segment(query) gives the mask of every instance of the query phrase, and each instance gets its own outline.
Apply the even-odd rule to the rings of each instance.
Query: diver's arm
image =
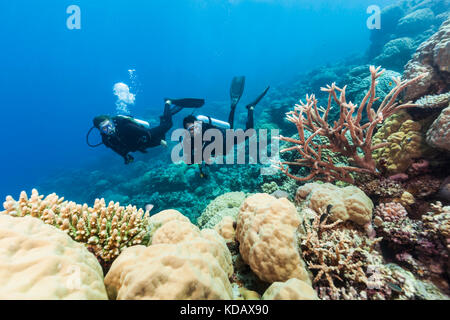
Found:
[[[105,146],[111,149],[116,153],[124,158],[125,165],[126,164],[128,164],[134,160],[134,158],[130,155],[128,154],[128,150],[126,150],[122,147],[119,147],[117,144],[113,143],[112,142],[110,137],[108,137],[102,136],[102,140]]]

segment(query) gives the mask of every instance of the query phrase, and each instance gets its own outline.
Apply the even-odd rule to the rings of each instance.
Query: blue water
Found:
[[[135,104],[129,107],[132,114],[138,116],[149,113],[159,115],[162,109],[162,98],[166,96],[181,97],[185,96],[202,97],[209,101],[228,101],[229,84],[233,75],[247,75],[246,97],[253,97],[265,86],[286,82],[314,68],[366,50],[369,43],[369,31],[366,26],[367,8],[374,1],[356,0],[337,1],[229,0],[192,0],[110,1],[74,0],[34,1],[15,0],[0,2],[0,101],[2,116],[0,128],[1,155],[0,160],[0,199],[11,193],[16,197],[21,190],[28,190],[61,168],[101,167],[105,162],[118,163],[124,161],[105,148],[89,149],[84,140],[94,115],[105,113],[115,114],[115,98],[111,89],[116,82],[130,83],[128,69],[135,69],[140,83]],[[66,8],[73,3],[81,8],[81,30],[69,30],[66,26]],[[392,1],[378,0],[376,4],[383,7]],[[180,125],[178,116],[174,125]]]

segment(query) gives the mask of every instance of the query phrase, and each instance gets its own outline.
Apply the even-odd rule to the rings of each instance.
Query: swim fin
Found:
[[[176,99],[165,98],[164,101],[166,101],[170,100],[171,104],[184,108],[198,108],[202,107],[205,103],[205,100],[203,99],[190,98]]]
[[[269,85],[253,102],[249,103],[246,107],[248,109],[252,107],[255,107],[266,94],[268,91],[270,87]]]
[[[237,76],[233,78],[230,90],[231,104],[231,108],[234,109],[239,101],[243,93],[245,84],[245,76]]]

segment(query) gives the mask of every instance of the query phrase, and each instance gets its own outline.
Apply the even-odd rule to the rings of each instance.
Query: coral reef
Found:
[[[98,300],[107,299],[102,270],[95,257],[81,244],[74,241],[63,232],[39,220],[29,216],[23,217],[16,217],[0,214],[0,300],[19,299],[63,299],[74,300],[94,299]]]
[[[413,79],[419,74],[426,74],[426,76],[414,83],[406,90],[405,99],[414,100],[425,95],[446,93],[450,90],[450,45],[450,18],[444,22],[436,33],[420,45],[413,57],[407,64],[403,75],[403,79]]]
[[[237,224],[236,219],[230,216],[224,216],[222,219],[215,227],[216,232],[226,241],[226,243],[234,242],[235,241],[236,231]]]
[[[416,106],[425,109],[438,109],[447,107],[450,103],[450,92],[447,92],[447,93],[432,95],[423,96],[415,102]]]
[[[383,178],[365,181],[367,180],[359,178],[361,179],[357,181],[357,186],[367,195],[372,198],[378,200],[386,198],[396,198],[400,197],[405,191],[401,183],[389,178]]]
[[[136,161],[123,170],[123,163],[104,166],[105,160],[78,170],[65,170],[42,185],[46,198],[33,189],[30,198],[23,192],[17,201],[8,196],[0,216],[0,299],[236,299],[240,300],[393,299],[449,299],[450,287],[450,120],[450,52],[450,27],[449,0],[400,0],[382,10],[382,28],[371,30],[370,47],[366,55],[356,54],[298,75],[295,79],[271,89],[258,106],[256,128],[279,129],[284,144],[277,169],[273,175],[261,174],[262,165],[211,165],[206,167],[208,179],[200,179],[197,166],[171,162],[169,149],[149,150],[148,154],[136,155]],[[226,117],[222,101],[206,106],[219,117]],[[247,109],[236,112],[236,122],[247,121]],[[50,193],[53,189],[65,195],[69,201]],[[317,91],[298,103],[298,97]],[[159,123],[152,112],[152,125]],[[386,70],[373,67],[373,63],[384,66]],[[333,83],[322,89],[323,83]]]
[[[426,137],[426,141],[430,146],[444,150],[450,153],[450,105],[443,110],[439,116],[433,123],[427,132]]]
[[[371,200],[358,188],[354,186],[348,186],[343,188],[327,183],[323,184],[315,183],[308,183],[298,188],[296,195],[296,202],[303,206],[309,207],[317,212],[322,211],[328,211],[331,220],[352,221],[360,225],[364,225],[370,222],[372,218],[372,211],[374,206]]]
[[[317,294],[311,286],[311,285],[305,282],[295,278],[288,280],[284,282],[275,282],[268,288],[264,294],[261,299],[264,300],[318,300]]]
[[[427,151],[427,147],[424,134],[421,132],[422,128],[422,124],[417,121],[413,121],[411,117],[405,110],[389,117],[373,137],[372,145],[377,145],[384,144],[384,146],[373,151],[373,155],[378,167],[381,171],[391,175],[398,173],[405,172],[413,163],[417,159],[422,158],[424,153]]]
[[[402,0],[394,3],[382,9],[382,28],[371,30],[371,44],[367,52],[367,59],[373,61],[400,72],[403,71],[403,67],[410,58],[411,55],[421,43],[437,31],[441,23],[445,20],[448,15],[448,0]]]
[[[397,203],[387,203],[378,205],[375,211],[374,223],[377,234],[383,237],[382,243],[391,254],[396,261],[410,270],[416,275],[421,278],[430,280],[447,293],[449,292],[449,283],[445,280],[449,275],[450,268],[449,263],[449,245],[450,240],[448,231],[450,215],[449,216],[450,208],[437,203],[431,206],[432,210],[422,216],[421,220],[413,220],[409,218],[404,207]]]
[[[104,200],[96,200],[93,207],[88,207],[87,204],[82,205],[67,201],[53,193],[45,197],[39,194],[37,190],[33,189],[30,199],[24,191],[16,202],[10,195],[3,204],[5,210],[1,214],[6,214],[17,217],[31,216],[40,219],[47,224],[54,226],[65,232],[74,240],[85,244],[88,249],[98,258],[104,269],[107,269],[111,261],[115,259],[123,249],[129,246],[139,244],[147,244],[149,240],[149,234],[151,227],[144,215],[143,210],[131,206],[123,207],[116,203],[111,202],[106,206]]]
[[[395,100],[404,88],[421,79],[423,74],[411,80],[402,82],[398,79],[393,79],[396,85],[386,97],[376,112],[372,109],[373,101],[378,99],[375,95],[376,79],[382,75],[384,70],[380,72],[380,67],[376,68],[371,65],[370,69],[372,77],[371,87],[358,107],[351,102],[347,103],[345,96],[345,87],[341,89],[334,84],[321,89],[329,93],[328,105],[326,109],[318,108],[314,95],[306,97],[306,103],[300,101],[300,105],[296,105],[295,109],[288,114],[287,118],[298,127],[299,140],[279,136],[281,140],[297,144],[294,146],[280,151],[295,150],[303,157],[293,162],[280,162],[278,168],[291,178],[301,181],[305,181],[313,179],[321,179],[329,182],[337,180],[353,183],[354,179],[350,173],[366,173],[377,174],[375,162],[371,155],[373,151],[384,146],[384,144],[372,145],[372,135],[377,125],[396,112],[414,105],[408,103],[399,105]],[[333,163],[330,156],[326,162],[322,158],[322,152],[326,148],[334,152],[338,152],[347,157],[353,165],[349,166],[339,166]],[[327,122],[332,100],[340,107],[340,118],[331,127]],[[310,168],[311,172],[307,177],[299,177],[289,173],[289,166],[305,166]],[[311,141],[317,135],[325,136],[331,141],[329,145],[317,145]],[[365,108],[370,122],[361,125],[362,113]],[[305,137],[305,130],[313,133],[307,140]],[[346,136],[347,131],[351,136],[350,140]],[[353,112],[357,110],[357,115],[353,118]],[[337,98],[337,92],[341,94]]]
[[[185,227],[190,222],[184,222],[177,219],[172,219],[161,226],[155,234],[154,239],[160,239],[149,247],[139,245],[128,248],[115,260],[105,278],[105,284],[110,299],[177,299],[181,300],[188,299],[233,299],[233,294],[231,285],[228,279],[234,271],[231,262],[231,256],[223,240],[215,231],[207,229],[200,232],[195,226]],[[184,230],[188,232],[182,232],[186,237],[179,237],[178,230]],[[158,236],[159,231],[165,236]]]
[[[236,237],[239,243],[239,250],[243,259],[250,267],[253,272],[262,280],[268,282],[281,281],[285,281],[291,278],[296,278],[310,283],[308,273],[296,247],[295,232],[300,222],[296,209],[292,203],[286,199],[277,199],[267,194],[256,194],[247,198],[241,206],[237,219],[237,224]]]
[[[329,214],[321,211],[317,212],[308,208],[302,211],[302,223],[298,230],[298,239],[303,259],[307,262],[308,268],[314,273],[313,287],[317,289],[320,299],[390,299],[395,293],[388,285],[399,285],[397,281],[393,279],[384,265],[382,257],[374,248],[382,238],[370,239],[363,233],[349,224],[342,224],[341,219],[329,224],[327,222]]]
[[[209,204],[198,219],[197,223],[200,228],[214,228],[215,225],[220,222],[222,218],[226,216],[230,216],[236,218],[239,211],[239,208],[244,201],[246,196],[243,192],[229,192],[231,193],[226,193],[216,198],[212,201]]]

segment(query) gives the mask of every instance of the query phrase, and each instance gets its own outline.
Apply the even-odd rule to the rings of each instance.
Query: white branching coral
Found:
[[[96,199],[93,208],[85,204],[81,205],[69,201],[65,201],[63,197],[59,197],[54,193],[47,196],[39,195],[37,190],[33,189],[30,199],[23,190],[17,202],[11,196],[7,196],[3,205],[5,210],[0,213],[18,217],[31,216],[39,219],[65,232],[74,240],[85,244],[88,248],[102,263],[114,260],[124,248],[133,245],[148,243],[151,226],[144,215],[144,211],[133,206],[122,207],[117,203],[111,202],[106,206],[104,199]]]

